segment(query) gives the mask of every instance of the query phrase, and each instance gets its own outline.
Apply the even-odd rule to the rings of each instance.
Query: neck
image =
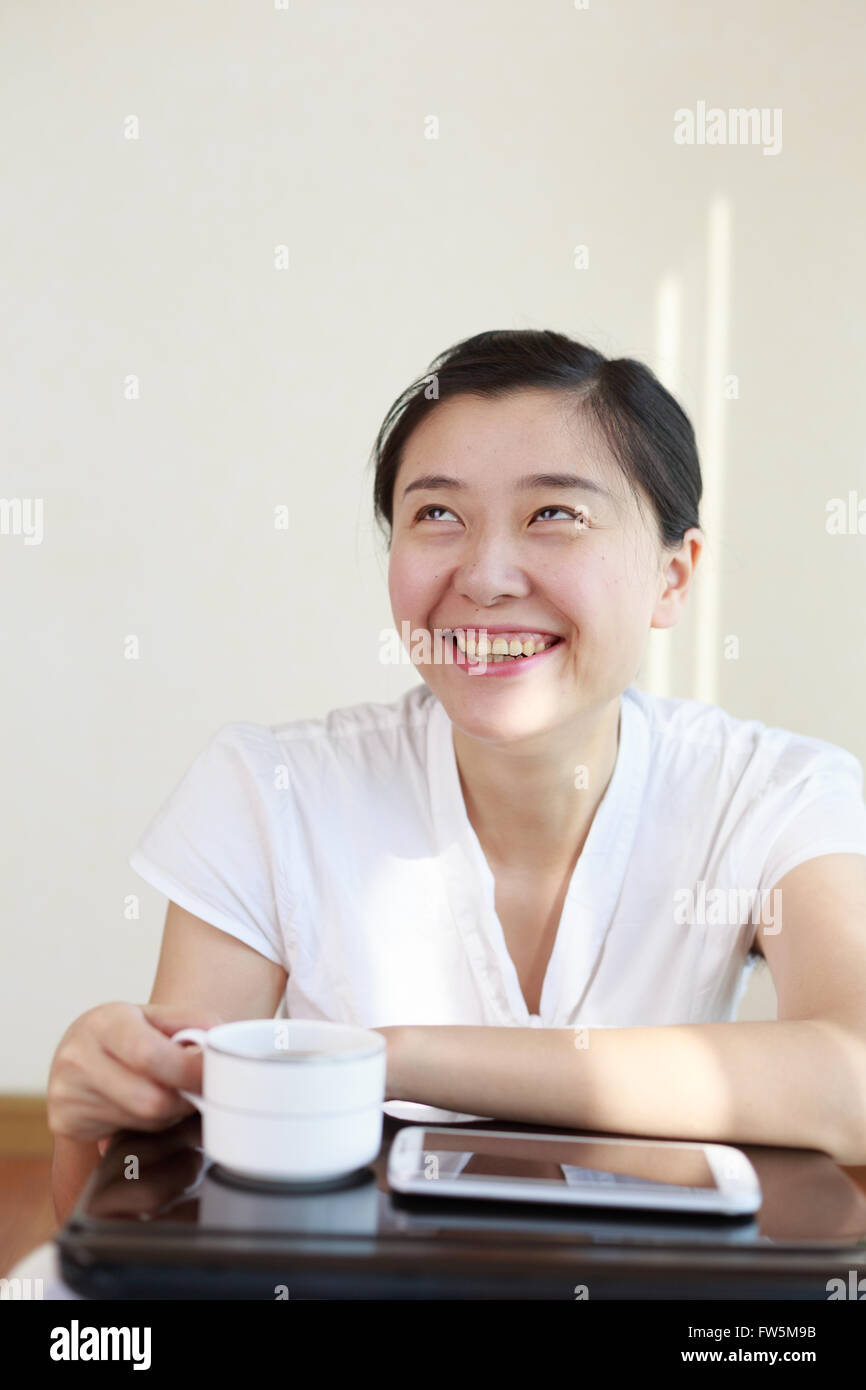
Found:
[[[519,746],[487,744],[452,726],[452,737],[467,815],[491,867],[538,874],[567,872],[579,856],[615,768],[619,746],[620,696],[611,702],[586,712],[540,741],[525,741]]]

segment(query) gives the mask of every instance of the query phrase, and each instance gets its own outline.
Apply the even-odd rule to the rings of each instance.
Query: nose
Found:
[[[486,608],[500,598],[523,597],[531,591],[531,584],[523,569],[514,563],[513,547],[506,536],[487,533],[467,542],[467,549],[454,577],[455,590],[480,608]]]

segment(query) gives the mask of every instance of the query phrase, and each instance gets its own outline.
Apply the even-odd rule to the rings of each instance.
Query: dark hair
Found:
[[[602,353],[552,330],[489,330],[459,342],[433,360],[427,373],[408,386],[391,406],[378,433],[370,459],[375,463],[374,516],[391,542],[394,486],[408,437],[438,400],[465,394],[491,398],[510,394],[525,388],[541,387],[572,395],[576,404],[587,408],[616,459],[640,507],[642,501],[635,485],[640,484],[653,503],[663,548],[679,545],[687,528],[700,526],[698,514],[702,483],[694,431],[683,409],[647,366],[631,358],[607,359]],[[435,394],[429,388],[435,377]]]

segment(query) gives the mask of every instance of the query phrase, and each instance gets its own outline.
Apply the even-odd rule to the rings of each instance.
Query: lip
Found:
[[[482,632],[490,634],[530,632],[546,636],[562,638],[562,634],[527,623],[492,625],[476,622],[465,624],[456,623],[439,629],[443,635],[449,635],[456,631],[467,631]]]

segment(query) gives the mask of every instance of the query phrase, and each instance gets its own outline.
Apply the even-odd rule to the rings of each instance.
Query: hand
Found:
[[[171,1035],[183,1027],[196,1026],[206,1029],[225,1021],[213,1011],[165,1005],[114,1002],[95,1007],[74,1021],[61,1039],[53,1058],[47,1092],[48,1123],[54,1133],[83,1141],[108,1141],[119,1128],[156,1131],[169,1127],[195,1109],[178,1091],[201,1092],[201,1050],[170,1042]],[[103,1154],[108,1142],[99,1142]]]

